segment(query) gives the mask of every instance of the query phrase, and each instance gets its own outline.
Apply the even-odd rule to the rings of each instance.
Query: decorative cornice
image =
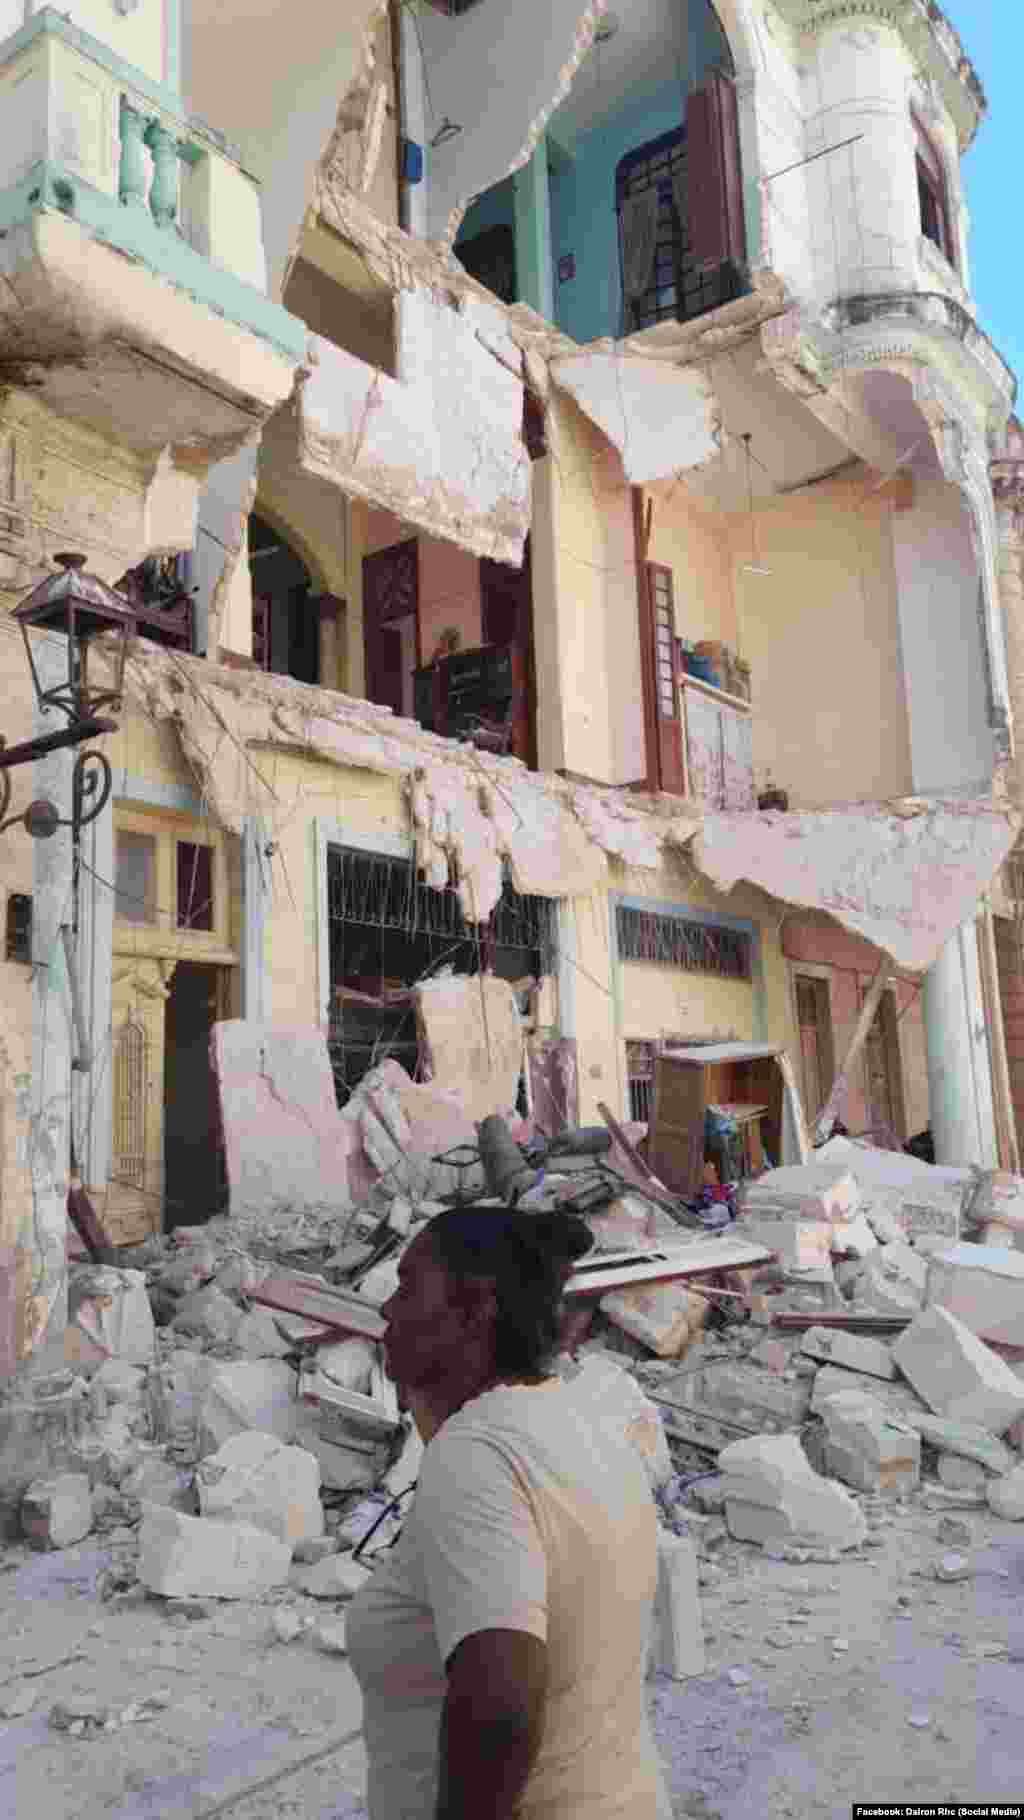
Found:
[[[970,143],[988,107],[982,84],[954,28],[934,0],[772,0],[778,12],[793,28],[811,35],[842,21],[867,17],[898,31],[914,60],[936,84],[954,122],[962,150]]]

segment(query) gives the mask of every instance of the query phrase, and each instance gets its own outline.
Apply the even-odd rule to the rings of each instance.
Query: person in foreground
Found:
[[[644,1467],[631,1442],[547,1369],[558,1345],[565,1282],[593,1239],[576,1217],[469,1207],[445,1212],[429,1222],[403,1255],[397,1291],[385,1306],[387,1367],[413,1414],[425,1445],[417,1487],[399,1541],[347,1608],[348,1657],[363,1692],[370,1820],[638,1820],[658,1820],[667,1806],[647,1720],[643,1680],[657,1574],[657,1518]]]

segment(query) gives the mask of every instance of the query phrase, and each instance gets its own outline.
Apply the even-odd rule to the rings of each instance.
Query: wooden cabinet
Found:
[[[709,1106],[736,1108],[767,1108],[760,1120],[760,1136],[773,1163],[780,1162],[783,1146],[784,1098],[792,1077],[785,1052],[773,1046],[724,1043],[657,1054],[654,1065],[653,1104],[648,1140],[648,1160],[652,1169],[671,1191],[688,1200],[698,1195],[702,1184],[705,1141],[705,1116]],[[797,1142],[802,1140],[802,1130],[798,1127]]]

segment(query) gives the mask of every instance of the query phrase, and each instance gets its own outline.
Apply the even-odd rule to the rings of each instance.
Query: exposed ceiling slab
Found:
[[[661,362],[616,352],[606,353],[588,352],[552,361],[550,371],[554,383],[568,394],[620,452],[627,482],[639,486],[707,463],[719,455],[719,411],[712,387],[701,369],[671,367]]]

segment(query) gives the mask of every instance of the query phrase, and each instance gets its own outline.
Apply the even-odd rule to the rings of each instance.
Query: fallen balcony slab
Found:
[[[621,453],[626,480],[632,485],[645,485],[685,470],[702,467],[720,455],[721,412],[706,373],[699,367],[684,368],[617,349],[607,353],[590,351],[552,361],[550,370],[553,383],[567,393]]]

